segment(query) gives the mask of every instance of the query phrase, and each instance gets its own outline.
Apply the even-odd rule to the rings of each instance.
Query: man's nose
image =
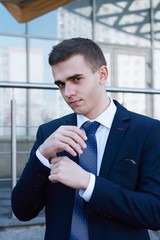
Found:
[[[66,84],[65,88],[65,92],[64,93],[65,97],[71,97],[75,95],[76,94],[76,90],[74,86],[71,84]]]

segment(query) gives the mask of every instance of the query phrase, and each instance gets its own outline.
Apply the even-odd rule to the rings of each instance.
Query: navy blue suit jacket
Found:
[[[90,240],[149,240],[148,229],[156,230],[160,229],[160,121],[149,118],[129,111],[115,101],[117,108],[106,146],[99,175],[96,179],[95,187],[89,203],[85,203],[85,209],[89,214],[89,232]],[[61,125],[76,125],[76,115],[74,113],[42,125],[37,132],[37,139],[33,147],[29,160],[26,165],[21,177],[12,193],[12,206],[15,214],[21,221],[27,221],[37,216],[41,209],[45,206],[46,220],[46,227],[45,240],[68,240],[69,238],[74,197],[75,190],[68,187],[60,183],[51,183],[48,179],[50,170],[42,164],[37,158],[35,153],[40,144]],[[72,156],[65,151],[57,155],[66,155],[74,161],[78,162],[78,158]]]

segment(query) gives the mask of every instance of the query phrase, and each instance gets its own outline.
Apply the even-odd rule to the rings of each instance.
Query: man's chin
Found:
[[[75,113],[79,115],[84,115],[84,111],[81,109],[77,107],[70,106],[70,107],[74,112]]]

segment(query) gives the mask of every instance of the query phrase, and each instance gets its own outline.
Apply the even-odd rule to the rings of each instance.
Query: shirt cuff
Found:
[[[51,168],[52,164],[49,163],[48,159],[47,159],[40,153],[38,149],[37,148],[36,155],[37,157],[43,165],[49,168]]]
[[[88,186],[86,190],[79,190],[79,195],[87,202],[89,202],[93,192],[95,185],[95,175],[91,173],[90,174],[90,178]]]

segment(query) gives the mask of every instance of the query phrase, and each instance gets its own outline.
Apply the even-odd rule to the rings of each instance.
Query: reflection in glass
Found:
[[[11,92],[11,88],[10,90],[6,88],[0,88],[0,114],[1,112],[0,117],[0,126],[6,126],[10,125],[11,121],[10,112],[10,104]],[[10,135],[10,129],[6,127],[1,127],[0,130],[0,136],[6,136]]]
[[[18,136],[25,136],[26,134],[26,128],[24,127],[26,124],[26,90],[24,89],[14,89],[14,90],[10,88],[0,88],[0,113],[1,111],[0,118],[0,126],[5,126],[1,128],[0,129],[0,136],[9,136],[10,134],[10,128],[6,127],[11,125],[11,100],[14,93],[14,97],[16,100],[16,125],[19,126],[23,126],[23,128],[21,128],[17,127],[17,132],[16,132]]]
[[[30,115],[29,124],[29,125],[34,126],[38,126],[41,124],[65,115],[72,112],[72,111],[69,107],[64,101],[59,91],[60,90],[30,90],[30,112],[29,117]],[[35,130],[36,129],[32,128],[30,130],[30,135],[35,135]]]
[[[101,1],[97,1],[96,10],[96,40],[99,41],[113,43],[118,44],[122,44],[144,46],[149,46],[151,37],[150,21],[150,17],[149,0],[139,1],[123,1],[121,2],[117,0],[112,2],[103,0]]]
[[[146,84],[146,61],[144,56],[131,55],[127,54],[118,54],[117,59],[117,86],[126,87],[141,88],[145,88]],[[136,94],[128,93],[124,95],[123,104],[133,111],[138,112],[142,114],[146,114],[146,96],[143,94]]]
[[[147,108],[148,106],[146,104],[146,96],[143,94],[130,93],[126,93],[122,94],[121,92],[121,102],[125,107],[131,111],[145,115],[147,115]]]
[[[56,11],[49,12],[49,13],[35,19],[30,22],[30,33],[31,35],[35,35],[51,37],[57,37],[58,18],[57,13],[58,15],[58,10],[54,10]]]
[[[26,54],[25,39],[16,37],[12,37],[2,36],[0,38],[1,39],[0,44],[0,81],[7,81],[22,82],[26,82]]]
[[[160,69],[159,65],[160,57],[160,50],[155,50],[154,53],[154,88],[159,89],[160,89]],[[160,109],[159,105],[160,101],[160,95],[155,95],[154,98],[154,117],[160,119]]]
[[[59,38],[68,38],[81,36],[91,38],[92,36],[92,26],[91,22],[92,14],[91,0],[77,0],[63,6],[52,12],[38,18],[30,22],[30,31],[31,35],[35,35],[52,37]]]
[[[154,23],[153,27],[154,35],[154,41],[155,39],[154,43],[156,47],[160,47],[160,0],[155,0],[153,1],[154,13]]]
[[[26,39],[26,24],[19,24],[5,8],[1,3],[0,6],[0,16],[2,24],[0,26],[0,81],[6,81],[25,82],[27,81],[39,83],[53,83],[53,78],[51,68],[48,63],[48,55],[53,45],[58,43],[60,39],[75,37],[83,37],[92,38],[93,10],[92,8],[93,0],[75,0],[70,3],[29,22],[29,31]],[[148,47],[147,51],[150,51],[151,37],[151,17],[150,0],[111,1],[107,0],[96,0],[96,14],[95,33],[97,42],[103,42],[104,52],[108,64],[109,74],[108,80],[106,86],[135,87],[145,87],[147,82],[151,82],[150,75],[146,73],[146,61],[145,56],[137,56],[134,51],[132,55],[127,54],[126,45]],[[69,111],[67,106],[62,99],[59,91],[37,90],[26,91],[16,89],[14,92],[17,103],[17,121],[20,126],[25,124],[37,125],[63,115]],[[0,109],[1,113],[0,120],[0,124],[10,124],[10,100],[12,96],[11,89],[0,88]],[[123,103],[127,104],[133,110],[145,113],[146,105],[146,100],[145,95],[125,94],[117,94],[119,100]],[[152,4],[154,9],[153,25],[154,46],[160,47],[160,0],[152,0]],[[154,87],[160,89],[159,78],[160,74],[159,69],[159,63],[160,55],[158,49],[154,55]],[[17,130],[18,135],[25,135],[25,128],[21,127]],[[155,105],[155,116],[160,118],[159,107]],[[8,134],[5,128],[1,128],[0,134]],[[158,94],[153,101],[157,104],[160,99]],[[26,54],[26,41],[28,41],[29,53]],[[122,44],[120,52],[117,45]],[[146,48],[141,50],[145,55]],[[56,40],[46,40],[53,37]],[[31,128],[32,134],[35,129]],[[142,110],[136,107],[141,106]],[[110,42],[110,47],[106,46]],[[152,60],[147,60],[149,64]],[[29,61],[29,67],[26,67]],[[28,118],[29,123],[25,120]],[[15,33],[15,37],[11,36]]]
[[[25,39],[16,37],[7,37],[1,36],[0,47],[0,81],[13,82],[26,82],[26,54]],[[12,89],[8,88],[0,88],[0,99],[1,97],[0,106],[0,110],[1,114],[0,121],[0,125],[9,125],[11,122],[11,114],[10,101],[12,97]],[[14,95],[16,100],[17,110],[17,124],[24,125],[26,124],[26,90],[15,89],[14,91]],[[3,135],[7,135],[11,133],[8,133],[9,129],[6,131],[7,128],[2,128],[1,131],[3,131]],[[25,130],[23,129],[20,133],[18,130],[18,134],[21,135],[21,134],[25,135]]]
[[[53,83],[53,79],[52,75],[51,68],[48,62],[48,56],[51,51],[52,47],[56,44],[56,41],[39,39],[33,39],[33,37],[30,41],[30,63],[29,61],[30,67],[29,65],[30,71],[30,82],[43,83]]]
[[[91,23],[92,13],[91,0],[76,0],[58,9],[58,37],[61,38],[81,37],[85,37],[92,38],[92,21]]]
[[[27,101],[27,98],[26,93],[27,95],[27,90],[25,89],[15,89],[14,92],[15,97],[16,101],[16,123],[18,127],[17,128],[17,135],[19,136],[23,136],[27,135],[26,132],[27,130],[25,126],[27,125],[26,116],[27,112],[26,109],[27,103],[26,105]],[[19,127],[22,126],[24,127]]]
[[[0,16],[1,20],[0,23],[1,21],[0,28],[0,32],[5,33],[10,33],[25,34],[26,32],[26,25],[25,23],[23,24],[18,23],[15,19],[1,3],[0,6]]]
[[[118,83],[117,81],[118,86],[131,87],[135,87],[144,88],[146,83],[145,82],[145,57],[143,56],[132,55],[126,54],[118,54],[117,59],[117,69]]]

